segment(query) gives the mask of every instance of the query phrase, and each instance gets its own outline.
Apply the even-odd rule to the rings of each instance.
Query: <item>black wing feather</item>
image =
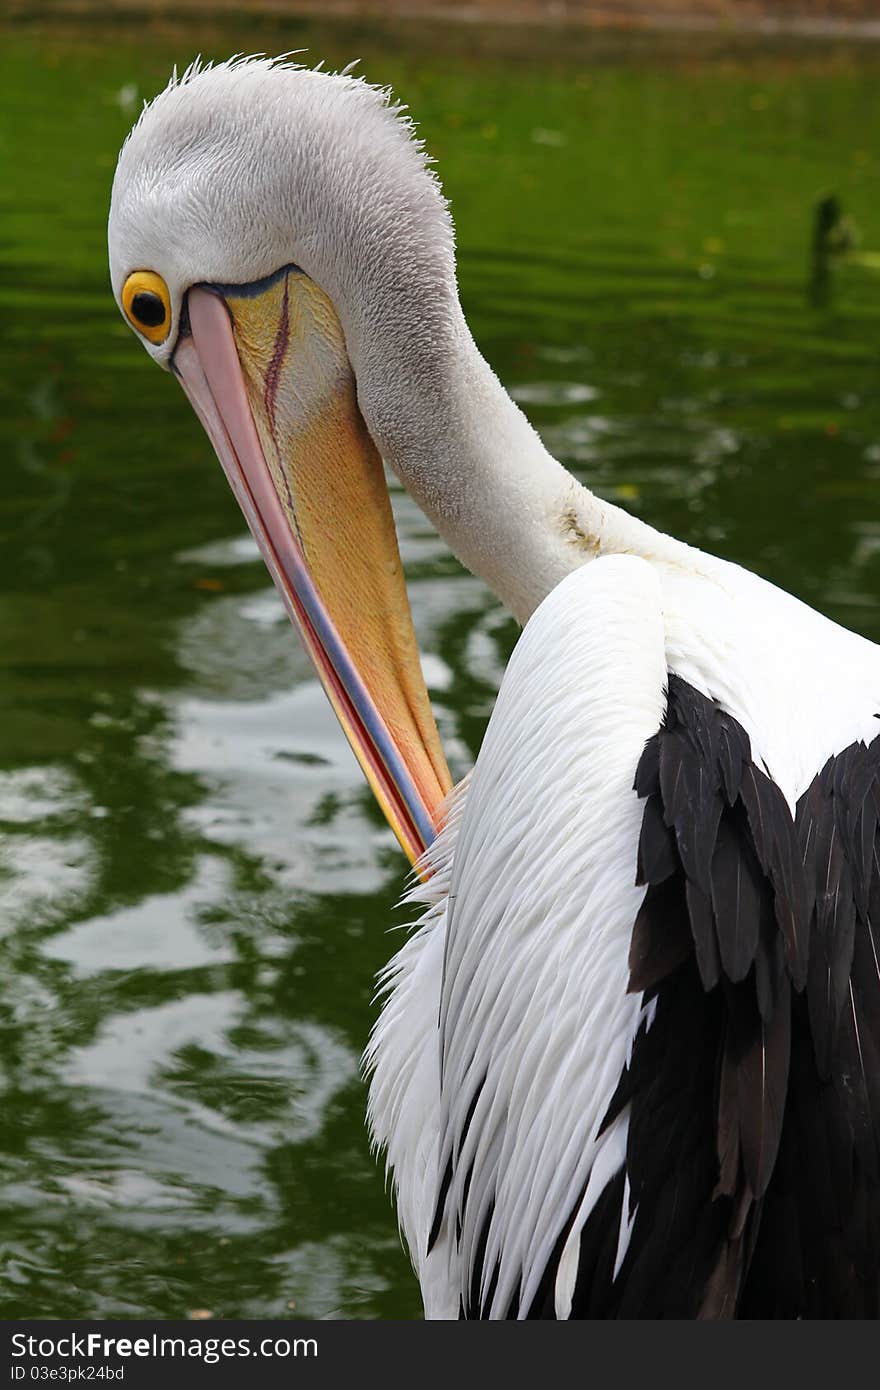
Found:
[[[876,1316],[880,1252],[880,855],[880,745],[855,745],[827,763],[801,798],[794,814],[765,769],[755,764],[745,730],[713,702],[671,675],[665,725],[646,747],[634,784],[645,805],[637,876],[647,889],[632,935],[629,985],[655,1000],[656,1020],[639,1034],[605,1120],[607,1126],[628,1107],[627,1167],[635,1218],[625,1259],[602,1304],[604,1316]],[[580,1251],[597,1238],[588,1221]],[[591,1309],[596,1309],[596,1278],[591,1276]]]

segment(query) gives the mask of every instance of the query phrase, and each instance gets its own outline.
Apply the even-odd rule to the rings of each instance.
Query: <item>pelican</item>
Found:
[[[748,571],[667,536],[591,493],[553,459],[476,348],[458,298],[450,212],[411,123],[389,95],[347,71],[334,75],[262,58],[187,68],[144,111],[119,154],[109,217],[109,258],[114,298],[151,357],[177,378],[199,416],[372,790],[413,865],[418,921],[380,980],[381,1012],[367,1050],[370,1132],[387,1157],[401,1226],[430,1318],[741,1317],[877,1317],[880,1265],[880,650]],[[473,772],[453,790],[421,674],[382,464],[394,472],[466,567],[481,575],[522,626]]]

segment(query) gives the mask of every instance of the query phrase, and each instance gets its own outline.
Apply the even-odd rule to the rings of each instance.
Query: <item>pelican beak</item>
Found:
[[[360,413],[341,326],[330,299],[302,271],[290,266],[265,280],[245,286],[198,286],[187,292],[187,317],[171,364],[209,436],[264,559],[373,792],[410,861],[414,863],[434,837],[439,809],[451,781],[423,680],[382,463]]]

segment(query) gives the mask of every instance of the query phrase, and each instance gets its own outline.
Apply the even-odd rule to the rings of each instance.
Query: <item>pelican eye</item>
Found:
[[[156,328],[163,325],[166,317],[166,308],[160,297],[152,291],[141,291],[133,297],[131,307],[132,317],[140,324],[146,327]]]
[[[169,291],[162,277],[151,271],[135,271],[127,278],[122,291],[123,310],[131,323],[148,341],[157,344],[163,342],[169,331],[171,319],[171,307]]]

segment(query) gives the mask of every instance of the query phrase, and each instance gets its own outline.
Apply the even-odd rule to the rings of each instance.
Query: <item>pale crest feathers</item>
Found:
[[[546,449],[473,343],[458,300],[452,224],[444,198],[409,121],[386,93],[351,75],[320,72],[264,59],[237,60],[211,68],[191,67],[146,108],[121,153],[113,187],[108,233],[112,285],[118,302],[127,274],[143,268],[164,276],[173,308],[169,336],[160,346],[143,343],[150,355],[167,367],[177,341],[184,293],[195,283],[251,283],[293,262],[315,281],[334,303],[357,385],[359,407],[379,452],[466,565],[481,574],[522,621],[580,559],[568,517],[587,495]]]
[[[392,302],[386,278],[402,257],[417,268],[416,282],[428,306],[434,293],[446,301],[455,286],[452,223],[440,189],[410,120],[388,92],[346,72],[331,74],[267,58],[238,58],[215,66],[193,63],[146,107],[121,150],[114,183],[109,230],[111,274],[116,297],[131,269],[154,268],[166,278],[178,311],[181,293],[197,282],[245,283],[271,273],[287,263],[299,264],[332,297],[342,317],[366,313],[365,296],[380,294],[387,306]]]

